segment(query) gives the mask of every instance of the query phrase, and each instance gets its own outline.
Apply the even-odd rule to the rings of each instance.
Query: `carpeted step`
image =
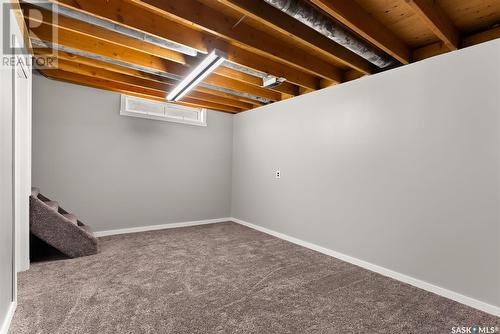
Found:
[[[86,225],[80,225],[79,227],[87,232],[92,235],[94,235],[92,230],[90,226]]]
[[[77,217],[74,215],[70,213],[66,213],[68,214],[63,214],[63,216],[74,224],[78,226]]]
[[[31,196],[35,197],[36,198],[40,192],[39,188],[33,187],[31,189]]]
[[[91,231],[89,227],[78,221],[76,216],[69,213],[59,206],[58,202],[52,201],[41,193],[36,197],[30,195],[30,232],[38,238],[56,249],[72,258],[96,254],[99,248],[98,240]]]
[[[48,201],[43,203],[45,204],[51,208],[52,209],[56,211],[58,211],[59,206],[58,202],[54,201]]]

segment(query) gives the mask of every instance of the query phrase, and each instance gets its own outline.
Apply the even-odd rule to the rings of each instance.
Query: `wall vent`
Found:
[[[206,126],[206,109],[200,108],[193,108],[171,103],[151,100],[121,94],[121,100],[120,115],[129,116],[154,120],[164,121],[187,124],[201,126]]]

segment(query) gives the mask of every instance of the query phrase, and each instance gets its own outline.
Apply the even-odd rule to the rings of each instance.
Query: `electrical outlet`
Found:
[[[280,179],[281,178],[281,174],[280,170],[275,170],[275,177],[276,179]]]

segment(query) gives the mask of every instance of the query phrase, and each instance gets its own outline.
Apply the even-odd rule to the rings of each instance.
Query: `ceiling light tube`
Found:
[[[186,94],[214,70],[223,62],[225,61],[225,55],[219,50],[215,49],[207,55],[203,61],[192,70],[167,96],[167,100],[172,102],[180,100]]]

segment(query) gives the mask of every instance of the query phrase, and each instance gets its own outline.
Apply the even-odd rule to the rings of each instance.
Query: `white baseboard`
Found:
[[[225,218],[211,219],[195,221],[182,222],[129,228],[94,232],[97,237],[101,237],[115,235],[165,229],[194,226],[231,221],[271,235],[293,243],[333,257],[380,274],[397,280],[450,299],[493,315],[500,316],[500,307],[495,306],[458,293],[432,284],[412,277],[368,262],[324,247],[257,225],[245,221],[234,217],[227,217]],[[4,332],[0,332],[0,334],[4,334]]]
[[[128,228],[94,232],[95,237],[102,237],[106,236],[124,234],[142,232],[155,230],[185,227],[201,225],[217,223],[231,221],[231,218],[228,217],[224,218],[211,219],[194,221],[171,223],[163,224]]]
[[[12,302],[9,307],[8,311],[4,318],[0,328],[0,334],[7,334],[9,331],[10,325],[14,315],[16,308],[17,305],[16,302]]]
[[[380,274],[397,280],[436,294],[455,301],[496,316],[500,316],[500,307],[495,306],[438,286],[394,271],[338,252],[291,236],[235,218],[231,218],[230,220],[237,223],[279,238],[333,257]]]

